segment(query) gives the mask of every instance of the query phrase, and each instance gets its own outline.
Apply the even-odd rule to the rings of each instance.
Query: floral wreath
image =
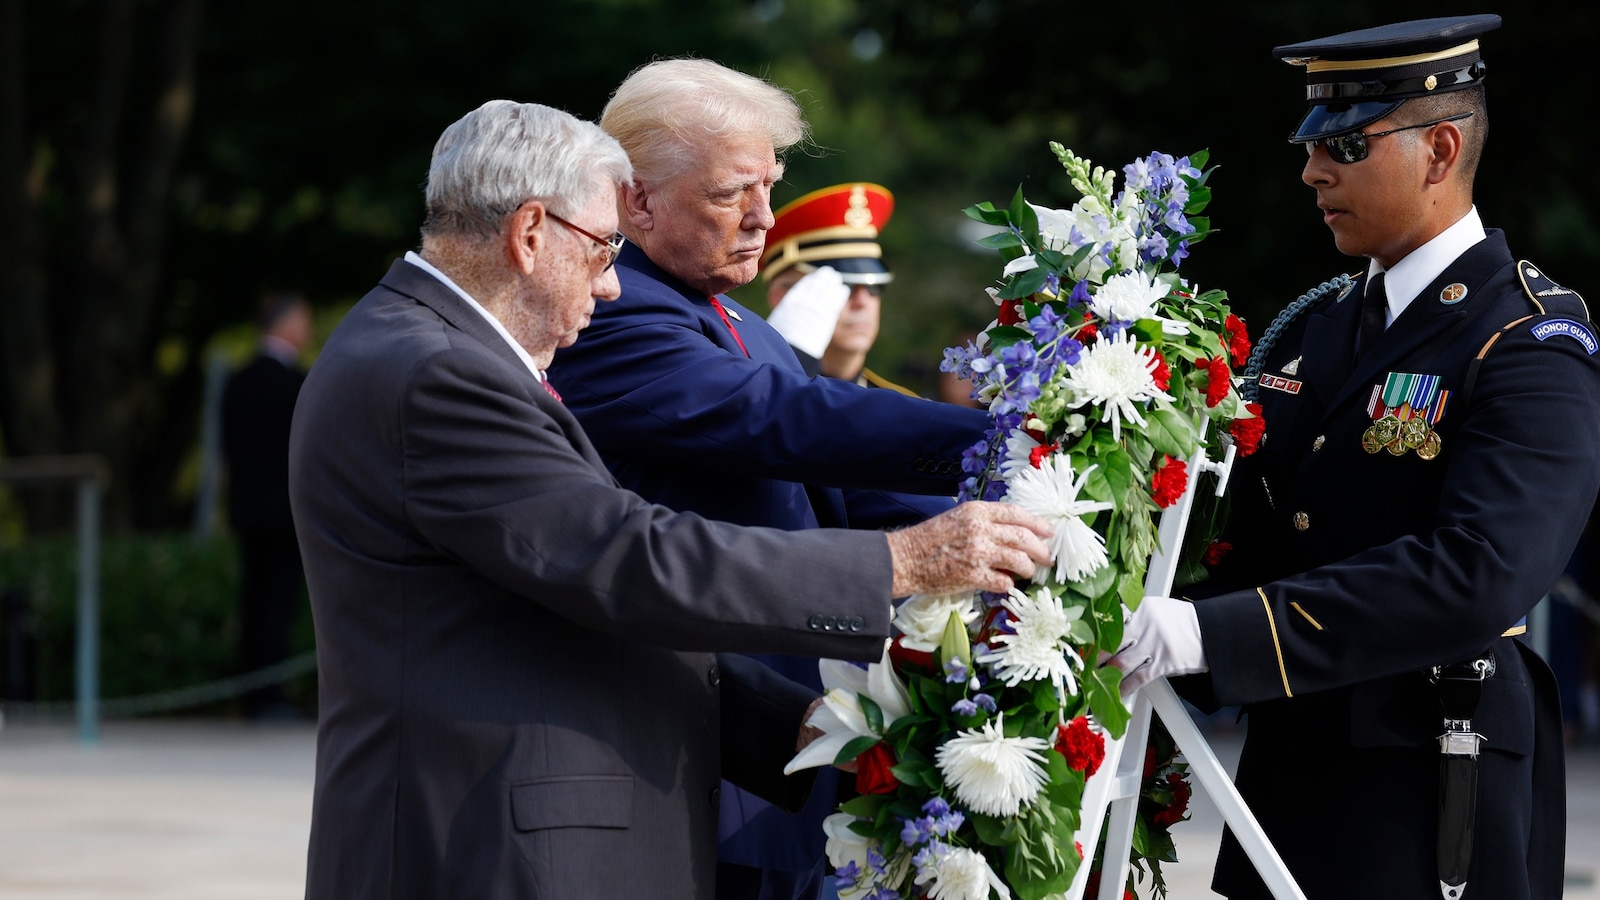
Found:
[[[1127,164],[1120,192],[1112,175],[1054,142],[1050,145],[1082,198],[1067,210],[1034,206],[1019,191],[1005,210],[982,202],[966,214],[1001,230],[979,242],[1005,259],[1000,286],[988,289],[997,317],[971,344],[946,350],[941,369],[973,383],[973,397],[987,406],[993,425],[964,455],[960,498],[1010,501],[1054,523],[1054,564],[1007,592],[911,596],[895,612],[896,636],[877,664],[821,663],[826,700],[812,721],[824,734],[797,755],[787,769],[855,763],[858,792],[826,820],[827,851],[843,900],[1054,898],[1067,893],[1086,855],[1078,842],[1085,783],[1106,758],[1105,736],[1122,737],[1131,715],[1119,691],[1121,672],[1098,661],[1121,644],[1125,615],[1140,604],[1161,512],[1193,489],[1187,460],[1231,442],[1241,456],[1254,452],[1263,431],[1258,406],[1239,397],[1232,377],[1251,352],[1246,330],[1219,290],[1198,291],[1176,273],[1191,246],[1209,234],[1206,152],[1176,159],[1160,152]],[[1159,722],[1153,724],[1132,854],[1135,867],[1165,896],[1159,863],[1177,860],[1169,828],[1187,817],[1187,768]],[[1210,546],[1214,509],[1186,543],[1179,578],[1191,582],[1221,548]]]

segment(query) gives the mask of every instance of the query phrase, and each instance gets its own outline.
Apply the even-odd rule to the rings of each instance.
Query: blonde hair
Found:
[[[792,94],[766,81],[708,60],[681,58],[650,62],[636,70],[617,88],[601,115],[599,125],[622,145],[633,162],[636,178],[653,183],[671,178],[693,163],[705,139],[757,134],[769,139],[777,155],[809,139],[809,128]]]

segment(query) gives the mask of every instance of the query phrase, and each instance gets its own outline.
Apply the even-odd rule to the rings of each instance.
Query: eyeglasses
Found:
[[[1331,158],[1336,162],[1342,164],[1351,164],[1365,159],[1368,154],[1368,142],[1373,139],[1408,130],[1429,127],[1446,122],[1456,121],[1470,117],[1473,113],[1465,112],[1441,118],[1369,134],[1357,130],[1314,140],[1298,142],[1303,144],[1309,156],[1319,144],[1325,145]]]
[[[605,239],[594,234],[561,217],[547,211],[546,215],[551,219],[607,248],[608,252],[608,258],[602,272],[610,270],[613,266],[625,242],[625,237],[619,232],[614,232],[610,239]]]

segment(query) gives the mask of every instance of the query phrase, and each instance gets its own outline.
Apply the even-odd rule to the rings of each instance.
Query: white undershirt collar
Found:
[[[433,276],[463,299],[470,307],[483,317],[506,342],[532,373],[541,381],[545,381],[545,375],[537,366],[531,356],[511,335],[500,321],[445,274],[413,251],[406,251],[405,260]]]
[[[1425,287],[1433,281],[1450,265],[1470,248],[1485,239],[1486,234],[1475,205],[1462,218],[1431,240],[1414,250],[1386,272],[1375,259],[1369,263],[1368,280],[1381,272],[1385,272],[1384,287],[1388,300],[1388,317],[1386,325],[1394,322]]]

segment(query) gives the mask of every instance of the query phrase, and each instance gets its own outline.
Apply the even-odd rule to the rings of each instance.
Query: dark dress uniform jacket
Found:
[[[1565,821],[1558,705],[1548,667],[1524,644],[1519,623],[1559,577],[1600,488],[1600,366],[1581,300],[1510,256],[1502,233],[1492,230],[1419,294],[1356,365],[1351,362],[1365,278],[1341,297],[1332,291],[1293,320],[1267,355],[1261,371],[1266,440],[1232,474],[1232,515],[1227,537],[1235,546],[1196,606],[1211,673],[1199,678],[1217,704],[1245,704],[1249,731],[1237,775],[1238,786],[1308,898],[1438,897],[1434,851],[1441,711],[1424,670],[1493,651],[1500,668],[1484,686],[1474,725],[1488,739],[1480,768],[1476,842],[1465,896],[1497,900],[1560,896]],[[1437,458],[1364,451],[1361,435],[1373,422],[1368,400],[1389,372],[1437,375],[1451,397],[1435,428],[1441,438]],[[1267,897],[1238,847],[1229,839],[1218,865],[1215,888],[1229,897]],[[1489,342],[1469,397],[1462,391],[1473,361]]]
[[[557,351],[549,375],[620,482],[651,501],[725,521],[798,530],[819,527],[883,528],[909,524],[950,508],[961,478],[960,457],[990,426],[986,413],[828,379],[808,377],[784,338],[764,320],[726,296],[717,298],[730,315],[726,323],[708,299],[654,264],[639,248],[628,244],[616,264],[622,291],[618,301],[600,305],[577,343]],[[732,791],[724,797],[722,860],[753,868],[801,872],[817,867],[823,847],[822,818],[833,809],[833,799],[820,788],[803,816],[789,817]],[[815,658],[762,657],[783,674],[814,687],[820,686]],[[830,769],[818,774],[819,788],[836,777]]]
[[[797,780],[772,777],[790,756],[809,693],[723,649],[878,659],[888,632],[891,558],[881,533],[741,529],[652,505],[617,486],[580,428],[484,319],[437,279],[403,260],[347,315],[312,368],[297,407],[291,442],[291,492],[315,617],[321,696],[307,897],[316,900],[375,898],[708,898],[712,895],[719,774],[794,806]],[[825,611],[840,623],[827,631],[812,625]]]

